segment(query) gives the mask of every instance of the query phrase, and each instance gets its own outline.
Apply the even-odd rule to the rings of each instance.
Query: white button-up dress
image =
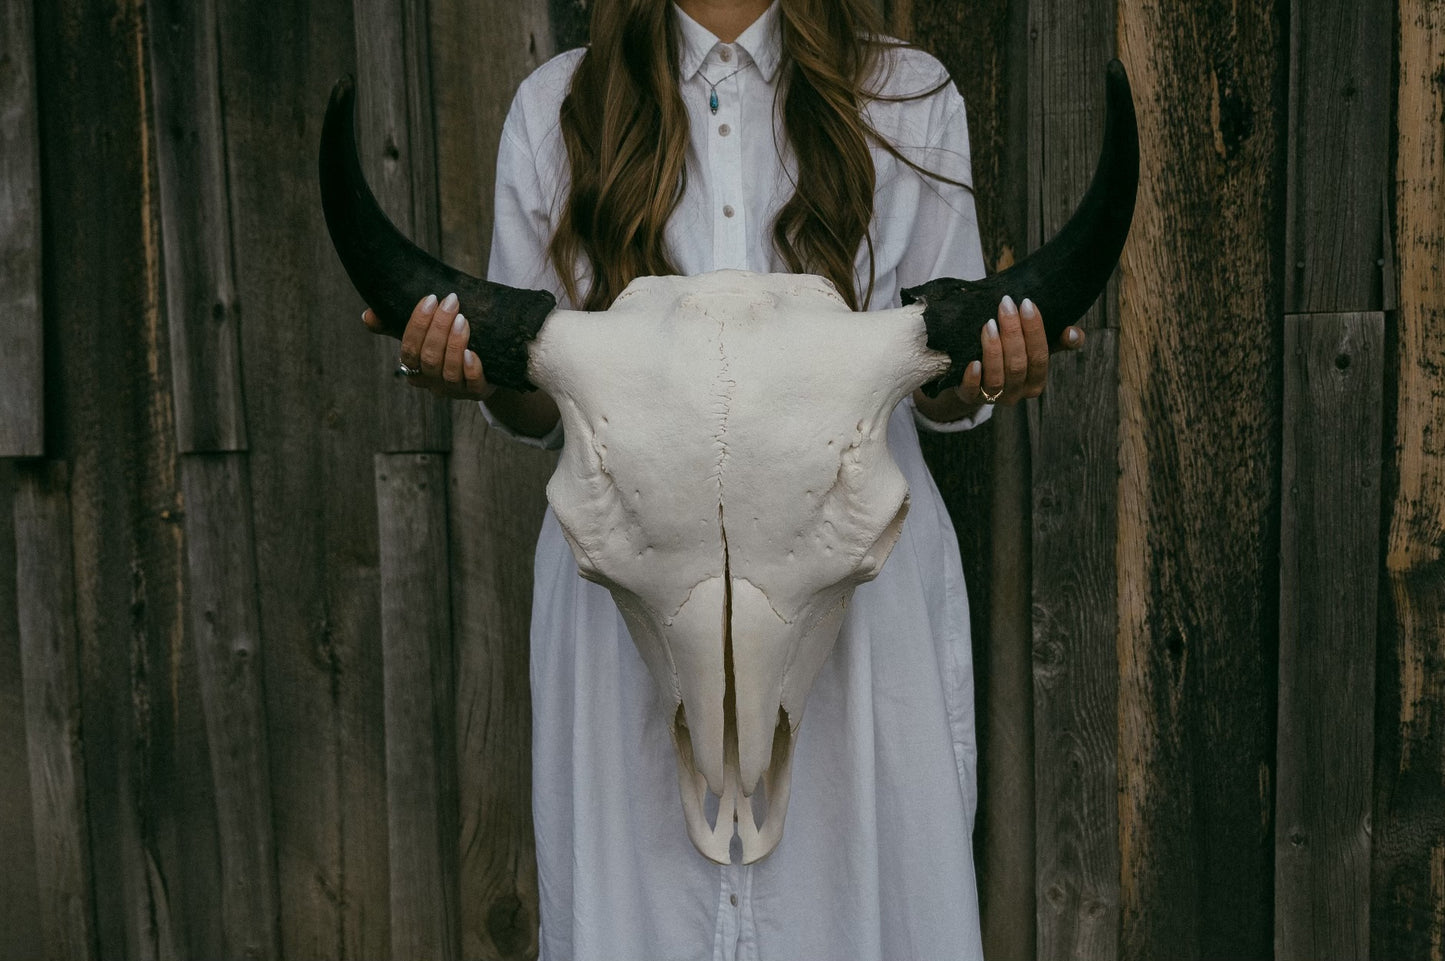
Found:
[[[961,430],[972,423],[929,424],[904,400],[890,422],[889,444],[910,485],[912,505],[901,536],[880,576],[857,589],[834,651],[811,689],[798,735],[784,838],[771,855],[757,864],[718,866],[694,850],[684,825],[668,716],[608,592],[581,577],[550,510],[537,545],[531,643],[534,809],[541,906],[541,956],[548,961],[941,961],[982,957],[972,850],[976,757],[968,606],[954,530],[921,456],[915,426]],[[770,244],[773,216],[791,194],[791,166],[772,110],[781,68],[777,4],[734,42],[725,45],[674,7],[680,36],[681,92],[691,120],[687,189],[665,235],[677,267],[686,274],[730,267],[765,272],[787,269]],[[523,82],[507,119],[500,148],[490,278],[509,285],[562,291],[545,255],[569,181],[557,117],[581,50],[555,57]],[[983,268],[971,190],[920,176],[876,149],[874,308],[896,306],[898,289],[939,276],[979,277]],[[922,100],[871,103],[866,112],[875,129],[926,169],[971,185],[964,104],[951,83]],[[922,52],[898,50],[888,57],[885,93],[909,94],[932,89],[944,75],[941,65]],[[859,253],[860,291],[868,281],[866,254]]]

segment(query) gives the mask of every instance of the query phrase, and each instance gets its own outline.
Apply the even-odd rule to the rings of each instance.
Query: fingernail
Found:
[[[1001,310],[1009,312],[1013,312],[1017,310],[1015,303],[1009,295],[1004,295],[1001,302]]]
[[[421,308],[423,312],[429,314],[433,312],[437,305],[437,297],[433,294],[429,294],[422,303]]]
[[[999,334],[998,326],[996,320],[990,319],[985,326],[985,330],[988,337],[992,339],[998,338]]]
[[[456,293],[449,293],[441,303],[441,307],[445,310],[449,311],[457,309],[458,304],[458,299]]]
[[[474,351],[467,349],[464,354],[464,364],[469,369],[476,369],[479,365],[479,359]]]
[[[1080,333],[1078,329],[1071,327],[1067,333],[1067,341],[1071,346],[1076,345],[1080,342]]]
[[[1036,308],[1031,299],[1025,298],[1021,303],[1020,307],[1021,313],[1028,316],[1032,316],[1036,312]]]
[[[450,331],[454,334],[460,334],[466,326],[466,319],[462,314],[458,313],[455,318]]]
[[[972,375],[981,379],[982,373],[982,366],[980,361],[975,361],[970,364],[969,373]]]

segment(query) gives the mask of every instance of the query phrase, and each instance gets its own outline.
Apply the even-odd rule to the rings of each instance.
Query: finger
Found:
[[[981,334],[982,356],[981,391],[992,397],[997,397],[1005,388],[1005,375],[1003,350],[997,321],[991,319],[984,327]]]
[[[440,379],[451,329],[458,311],[458,302],[455,293],[450,293],[441,301],[433,315],[420,349],[419,356],[421,369],[426,376]]]
[[[362,314],[362,320],[365,326],[373,333],[384,333],[381,321],[371,309],[367,307]]]
[[[1060,345],[1066,349],[1075,350],[1082,347],[1085,339],[1085,332],[1081,327],[1075,326],[1069,326],[1064,330],[1060,336]]]
[[[467,349],[469,334],[468,324],[464,316],[458,312],[454,320],[448,336],[442,374],[444,380],[449,384],[460,386],[464,382],[463,369],[463,356]]]
[[[473,395],[487,397],[494,391],[486,381],[480,359],[474,351],[467,349],[464,354],[463,367],[467,392]]]
[[[420,364],[419,356],[424,339],[437,306],[437,299],[434,294],[430,294],[421,300],[413,311],[403,335],[400,353],[400,361],[403,365],[413,368],[419,368]]]
[[[997,320],[1002,349],[1004,372],[1004,387],[1008,399],[1015,399],[1023,393],[1026,384],[1029,360],[1018,309],[1012,298],[1006,295],[1000,303]]]
[[[960,400],[968,404],[977,404],[982,400],[980,388],[982,379],[983,367],[982,363],[978,361],[973,361],[966,367],[960,384],[955,390]]]
[[[1049,347],[1040,312],[1030,299],[1025,298],[1021,304],[1019,310],[1021,325],[1026,351],[1026,372],[1023,394],[1028,397],[1036,397],[1041,394],[1046,383],[1049,357]]]

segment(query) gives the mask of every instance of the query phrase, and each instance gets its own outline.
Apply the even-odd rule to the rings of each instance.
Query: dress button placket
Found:
[[[741,104],[745,84],[751,79],[742,75],[750,71],[750,67],[718,83],[719,107],[715,120],[717,135],[709,138],[712,181],[716,184],[714,228],[715,265],[719,268],[746,269],[748,265],[746,251],[746,211],[743,204],[742,138],[740,134]],[[711,69],[718,70],[735,61],[730,48],[720,47],[717,53],[717,61]],[[739,66],[734,62],[730,69],[737,70]]]

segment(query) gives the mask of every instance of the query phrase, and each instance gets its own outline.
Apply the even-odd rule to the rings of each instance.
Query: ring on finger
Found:
[[[997,402],[1005,389],[1001,386],[992,393],[988,392],[980,383],[979,391],[984,401],[991,404]]]
[[[398,362],[395,374],[401,377],[409,377],[416,376],[422,373],[421,369],[411,367],[404,362]]]

